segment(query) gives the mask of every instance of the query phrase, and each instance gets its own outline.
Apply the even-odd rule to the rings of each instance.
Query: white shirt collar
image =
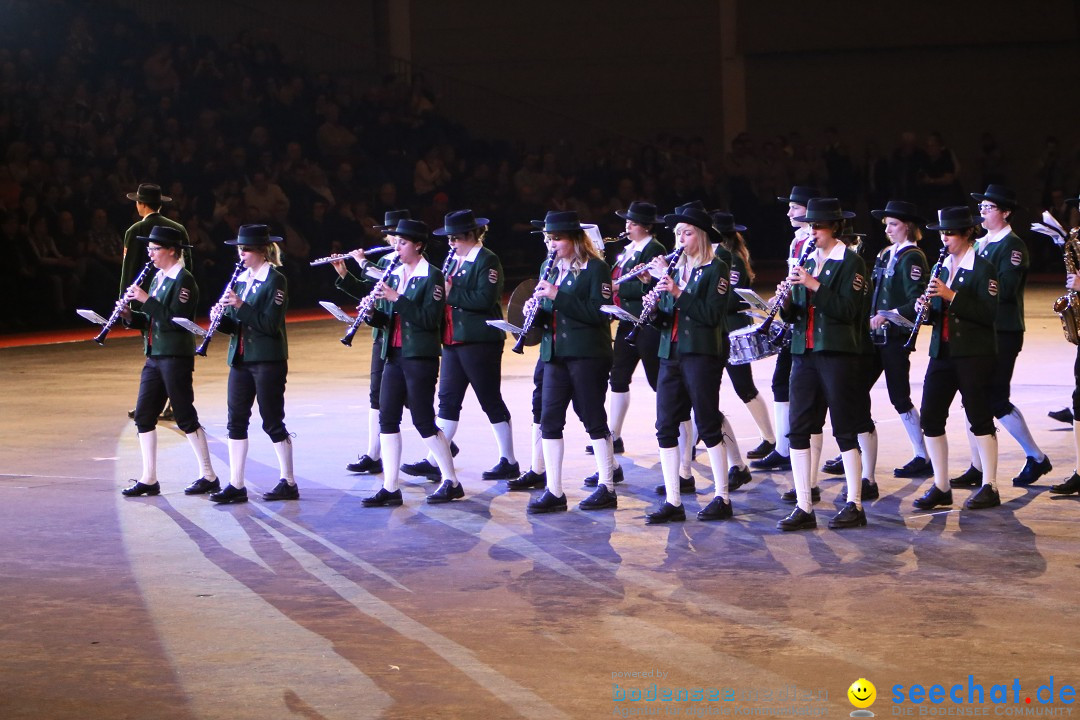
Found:
[[[163,271],[159,270],[158,272],[163,278],[176,279],[179,273],[184,268],[182,261],[178,261],[167,270]]]
[[[464,257],[456,257],[456,259],[459,263],[474,262],[480,251],[483,247],[481,243],[476,243]]]
[[[267,262],[262,265],[258,271],[253,274],[251,269],[247,269],[240,280],[247,283],[253,282],[251,281],[264,282],[267,278],[271,267],[271,263]]]
[[[989,233],[981,239],[980,247],[984,247],[989,244],[996,242],[1002,239],[1012,231],[1011,225],[1006,224],[1003,228],[994,233]]]
[[[410,279],[420,277],[426,277],[430,271],[430,266],[427,260],[422,256],[410,276]],[[405,273],[407,266],[403,263],[395,269],[393,275],[398,277],[402,281],[404,281]]]
[[[954,265],[955,258],[951,255],[946,256],[945,265],[949,273],[948,279],[946,285],[951,287],[954,280],[958,274],[957,270],[965,270],[969,271],[973,269],[975,258],[977,254],[972,245],[968,250],[961,258],[958,265]]]
[[[813,255],[815,265],[813,275],[817,277],[827,262],[837,260],[842,261],[847,250],[847,246],[841,241],[837,240],[826,256],[820,248],[815,248]]]

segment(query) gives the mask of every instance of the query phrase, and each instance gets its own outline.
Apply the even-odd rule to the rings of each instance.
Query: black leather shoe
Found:
[[[664,524],[670,522],[682,522],[686,520],[685,510],[682,505],[676,506],[670,504],[664,501],[658,510],[645,516],[645,521],[647,525],[653,525]]]
[[[1050,411],[1048,414],[1049,417],[1055,420],[1063,423],[1070,424],[1074,422],[1074,417],[1071,408],[1066,407],[1060,410],[1054,411]]]
[[[1069,495],[1075,493],[1080,493],[1080,474],[1074,473],[1070,478],[1063,483],[1051,486],[1049,493],[1060,495]]]
[[[679,488],[680,494],[692,494],[696,493],[696,482],[692,475],[684,478],[680,476],[679,481]],[[662,483],[654,487],[654,490],[657,495],[666,496],[666,485]]]
[[[745,466],[741,468],[735,467],[729,468],[728,479],[728,491],[734,491],[750,483],[752,479],[751,471]]]
[[[170,402],[164,409],[159,417],[160,420],[168,422],[171,422],[175,420],[173,408]]]
[[[866,526],[867,522],[865,514],[861,508],[857,508],[854,502],[848,502],[838,513],[829,520],[828,527],[831,529],[841,529]]]
[[[402,464],[400,468],[402,472],[408,475],[416,477],[424,477],[431,481],[436,482],[441,479],[441,473],[438,467],[425,459],[417,462]]]
[[[613,452],[616,454],[624,454],[624,442],[621,437],[613,440]],[[586,446],[586,453],[590,455],[594,454],[594,450],[591,444]]]
[[[280,479],[278,483],[273,490],[263,494],[263,501],[298,500],[300,497],[297,484],[288,484],[286,479]]]
[[[210,481],[203,478],[199,478],[188,486],[183,492],[187,495],[197,495],[216,492],[220,491],[220,483],[218,479]]]
[[[359,457],[357,462],[347,464],[346,468],[349,472],[361,474],[381,474],[383,471],[383,465],[381,459],[372,459],[369,455],[365,454]]]
[[[902,467],[894,469],[894,477],[905,478],[927,478],[932,476],[933,472],[931,464],[929,460],[920,456],[916,456]]]
[[[929,510],[939,506],[952,506],[953,500],[951,489],[947,491],[941,491],[936,485],[932,485],[920,498],[913,501],[913,506],[918,509],[923,510]]]
[[[402,505],[402,495],[400,489],[390,493],[384,488],[380,488],[375,495],[362,499],[361,504],[365,507],[379,507],[398,506]]]
[[[783,531],[793,531],[807,529],[813,529],[817,527],[815,512],[811,511],[808,513],[797,507],[796,507],[788,517],[777,522],[777,528]]]
[[[160,494],[160,483],[146,484],[136,481],[134,484],[121,490],[122,494],[127,497],[150,496],[155,496]]]
[[[545,489],[541,496],[530,501],[527,506],[527,514],[539,514],[563,511],[567,511],[567,501],[565,495],[557,497]]]
[[[951,478],[949,482],[951,487],[977,487],[981,485],[983,477],[982,471],[977,469],[973,466],[969,466],[969,468],[961,475],[955,478]]]
[[[499,463],[493,468],[482,473],[482,479],[487,480],[500,480],[505,479],[510,480],[518,477],[520,473],[519,465],[517,462],[511,463],[505,458],[500,458]]]
[[[863,478],[861,482],[861,500],[875,500],[879,498],[879,488],[877,483],[871,483],[868,478]],[[838,497],[840,503],[847,503],[847,489],[846,484],[841,490]]]
[[[730,502],[726,502],[721,498],[717,496],[704,508],[700,510],[697,514],[698,519],[702,521],[709,521],[731,519],[733,516],[732,506]]]
[[[589,476],[583,480],[583,485],[586,487],[597,487],[599,484],[599,471]],[[622,468],[617,463],[613,471],[613,483],[618,484],[624,482],[624,476]]]
[[[844,468],[842,456],[837,456],[826,461],[821,468],[821,472],[832,475],[844,475]]]
[[[450,502],[456,499],[460,499],[464,497],[464,493],[463,486],[459,483],[455,484],[452,480],[444,479],[437,489],[431,494],[426,499],[429,504],[441,504]]]
[[[515,491],[527,490],[541,488],[546,485],[546,473],[536,473],[530,469],[517,478],[509,480],[507,483],[508,490]]]
[[[781,500],[784,502],[793,504],[797,503],[797,492],[792,488],[781,495]],[[816,503],[820,501],[821,497],[820,490],[818,487],[811,487],[811,497],[812,503]]]
[[[133,409],[129,411],[128,410],[128,415],[129,419],[134,419],[135,414],[135,410]]]
[[[210,495],[210,500],[216,503],[223,504],[229,504],[244,503],[248,501],[248,497],[246,488],[237,488],[229,484],[221,491]]]
[[[986,484],[981,487],[965,501],[964,508],[970,510],[985,509],[1000,506],[1001,503],[999,493],[994,489],[992,485]]]
[[[608,490],[606,486],[599,486],[593,494],[579,503],[579,509],[586,511],[617,508],[618,503],[616,494]]]
[[[1014,486],[1028,486],[1034,483],[1041,477],[1049,473],[1052,469],[1052,465],[1047,455],[1042,462],[1035,461],[1034,457],[1028,456],[1024,467],[1017,477],[1014,478],[1012,482]]]
[[[790,456],[784,456],[773,450],[764,458],[759,460],[755,460],[750,463],[750,468],[757,469],[775,471],[790,471],[791,467]]]
[[[752,460],[762,459],[768,456],[775,448],[775,443],[764,440],[763,439],[759,445],[745,454],[745,458]]]

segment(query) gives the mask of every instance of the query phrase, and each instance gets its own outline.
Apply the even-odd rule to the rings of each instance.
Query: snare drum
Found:
[[[784,345],[776,343],[771,330],[764,333],[759,332],[760,324],[743,328],[729,333],[729,342],[730,346],[728,364],[733,365],[745,364],[777,354]],[[782,331],[783,325],[778,322],[772,325],[780,325]]]

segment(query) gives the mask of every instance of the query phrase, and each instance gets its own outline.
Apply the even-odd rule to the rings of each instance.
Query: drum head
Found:
[[[522,327],[524,323],[524,309],[525,304],[535,291],[539,279],[529,278],[520,283],[511,294],[507,309],[507,321],[514,326]],[[525,336],[524,346],[533,346],[540,343],[542,333],[540,325],[534,325]]]

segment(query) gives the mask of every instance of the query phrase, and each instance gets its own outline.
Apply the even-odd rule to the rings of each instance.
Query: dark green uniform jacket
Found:
[[[399,266],[387,280],[387,284],[401,293],[395,302],[381,301],[389,319],[386,325],[386,334],[381,357],[385,358],[392,341],[393,325],[395,318],[401,322],[402,357],[439,357],[441,353],[441,333],[445,303],[444,279],[442,273],[422,258],[417,264],[406,284],[404,280],[405,266]]]
[[[489,319],[502,319],[501,301],[504,283],[503,269],[499,258],[488,249],[477,243],[465,258],[455,261],[451,267],[450,284],[446,302],[451,309],[449,314],[451,323],[453,342],[472,342],[504,343],[505,333],[486,324]]]
[[[977,243],[979,255],[993,265],[996,271],[999,291],[997,298],[998,302],[996,330],[1008,332],[1021,332],[1025,331],[1024,314],[1024,295],[1028,270],[1030,264],[1028,251],[1022,239],[1010,229],[999,239],[989,242],[984,238]]]
[[[190,244],[189,236],[185,228],[180,224],[157,213],[151,213],[129,227],[124,236],[122,267],[120,286],[121,295],[132,282],[138,273],[140,268],[148,259],[145,248],[147,244],[143,241],[136,239],[140,237],[149,237],[153,227],[158,226],[172,227],[182,233],[184,244]],[[183,256],[186,268],[194,268],[190,249],[183,249]],[[144,285],[144,290],[149,285]]]
[[[861,257],[837,240],[816,276],[821,285],[816,292],[810,293],[805,286],[797,285],[792,289],[790,305],[781,313],[786,321],[793,323],[791,349],[792,355],[802,355],[812,351],[858,353],[860,346],[856,333],[866,331],[866,317],[862,315],[866,310],[865,293],[869,285],[864,262]],[[805,264],[812,275],[816,272],[818,262],[822,262],[820,251],[815,251]],[[813,329],[812,348],[808,349],[807,333],[811,307],[813,311]]]
[[[929,268],[927,259],[922,250],[912,244],[906,244],[902,247],[891,246],[882,250],[877,256],[873,274],[874,286],[877,293],[877,301],[873,311],[894,310],[909,320],[915,320],[915,301],[924,293],[929,280]],[[894,263],[889,267],[894,252],[898,254]]]
[[[661,336],[658,356],[670,360],[673,341],[672,332],[677,316],[677,350],[680,355],[689,354],[722,355],[726,358],[726,321],[730,288],[730,269],[727,263],[719,257],[714,257],[709,263],[692,269],[678,299],[666,292],[658,304],[660,314],[658,323]]]
[[[949,285],[958,294],[946,309],[941,298],[933,298],[929,320],[934,324],[929,356],[936,358],[943,357],[943,317],[947,317],[949,337],[949,355],[954,357],[994,355],[997,351],[995,320],[1000,317],[999,308],[1000,287],[995,267],[972,250],[962,258],[954,280]],[[948,281],[947,271],[941,278]]]
[[[130,327],[142,330],[144,341],[144,351],[147,356],[175,356],[192,357],[195,349],[194,336],[171,321],[174,316],[194,320],[199,297],[198,288],[191,273],[178,263],[167,272],[157,271],[150,283],[150,296],[138,311],[133,311]]]
[[[601,260],[590,258],[583,267],[574,266],[558,283],[558,292],[554,300],[543,299],[536,322],[542,322],[543,332],[540,349],[540,359],[546,362],[555,357],[612,357],[610,317],[599,308],[612,302],[612,280],[609,266]]]
[[[366,273],[368,267],[373,266],[384,270],[397,255],[396,250],[383,255],[374,263],[366,263],[359,277],[350,272],[343,277],[339,276],[335,283],[335,287],[349,295],[358,301],[371,292],[377,281]],[[372,327],[372,336],[374,341],[378,341],[385,331],[385,327]],[[388,304],[380,300],[376,307],[388,314]]]
[[[656,256],[664,255],[666,251],[662,244],[654,238],[649,238],[638,251],[632,250],[632,243],[618,257],[613,268],[613,277],[618,277],[627,273],[638,265],[643,263],[647,264]],[[655,285],[655,281],[645,284],[640,278],[649,276],[643,275],[631,280],[627,280],[618,286],[618,305],[634,315],[640,315],[643,297]]]
[[[232,335],[228,355],[228,365],[234,365],[238,359],[248,363],[287,360],[288,352],[285,324],[285,315],[288,305],[287,283],[285,276],[267,262],[254,276],[249,269],[241,274],[234,291],[245,303],[239,308],[228,308],[219,326],[219,330]]]

